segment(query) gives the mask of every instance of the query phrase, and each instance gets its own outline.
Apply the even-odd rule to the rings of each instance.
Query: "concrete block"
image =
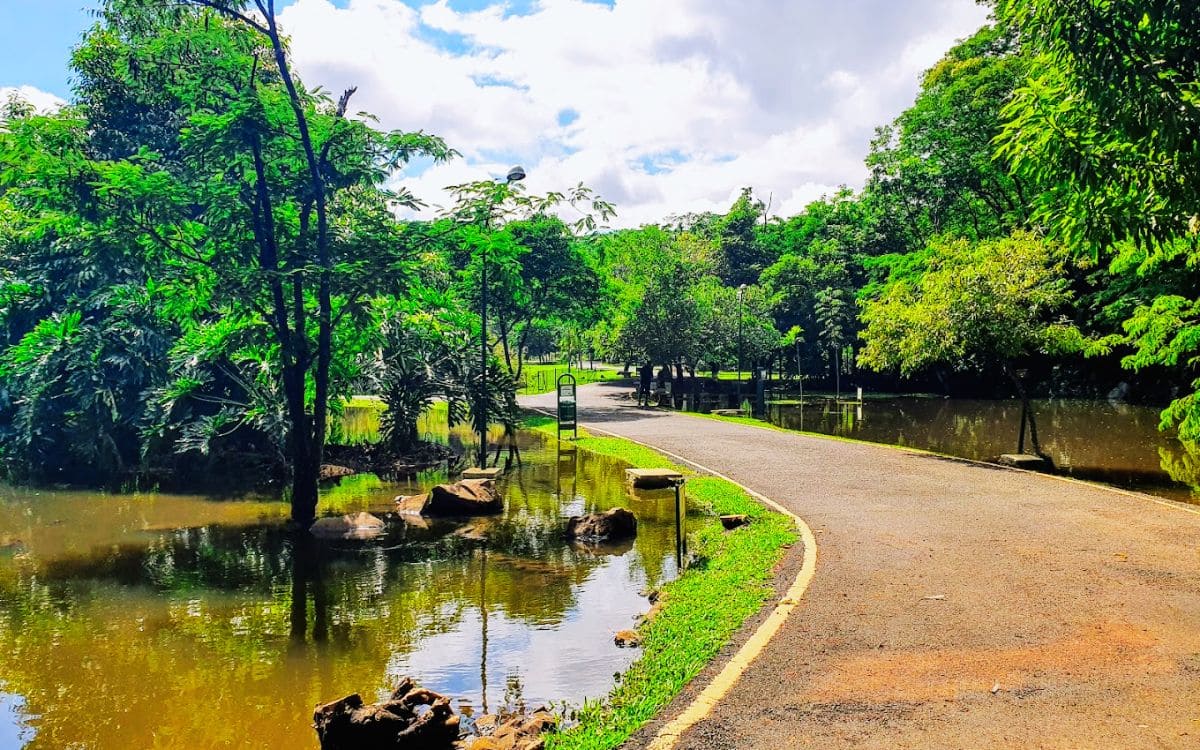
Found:
[[[1036,471],[1045,471],[1053,468],[1052,464],[1044,458],[1035,455],[1021,454],[1003,454],[998,459],[998,463],[1009,466]]]
[[[465,469],[461,475],[463,479],[490,479],[494,480],[500,478],[503,472],[501,468],[497,467],[483,468],[474,467]]]
[[[626,469],[626,478],[635,488],[658,489],[670,487],[679,481],[683,479],[683,475],[676,471],[668,469]]]

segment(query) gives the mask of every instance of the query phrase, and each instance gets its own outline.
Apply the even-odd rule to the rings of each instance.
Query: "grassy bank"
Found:
[[[578,712],[579,725],[548,739],[548,750],[597,750],[617,747],[661,710],[691,681],[748,618],[757,612],[773,593],[773,571],[787,547],[799,538],[791,518],[767,510],[732,482],[708,476],[699,476],[650,449],[619,438],[583,436],[576,442],[580,448],[625,460],[637,468],[673,468],[687,475],[686,496],[690,508],[702,507],[714,514],[713,519],[689,539],[689,548],[697,558],[684,575],[662,588],[664,607],[654,619],[641,627],[642,652],[605,700],[588,704]],[[752,518],[751,524],[733,532],[725,532],[715,515],[744,513]],[[527,419],[524,426],[553,434],[554,419],[535,415]]]

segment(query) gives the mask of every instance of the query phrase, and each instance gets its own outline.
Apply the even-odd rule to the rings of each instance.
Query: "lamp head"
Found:
[[[522,166],[517,165],[512,167],[507,174],[506,179],[509,183],[520,181],[526,177],[526,174]]]

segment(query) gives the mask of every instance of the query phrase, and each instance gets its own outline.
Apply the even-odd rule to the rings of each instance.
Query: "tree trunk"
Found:
[[[505,364],[509,372],[519,377],[519,371],[515,371],[513,365],[509,337],[508,325],[502,322],[500,325],[500,332],[501,330],[500,340],[505,360]]]
[[[1034,455],[1044,458],[1047,456],[1042,452],[1037,431],[1035,414],[1021,378],[1017,374],[1010,362],[1004,362],[1003,369],[1013,383],[1021,400],[1023,414],[1028,416],[1031,443]],[[1023,423],[1020,439],[1018,445],[1018,452],[1023,451],[1024,423]]]
[[[305,155],[313,203],[317,217],[317,259],[319,268],[317,365],[314,375],[315,400],[312,429],[293,447],[297,452],[293,469],[293,520],[304,527],[310,526],[315,517],[318,494],[319,471],[323,456],[328,405],[328,393],[331,358],[332,316],[331,285],[332,265],[329,242],[326,186],[309,128],[303,104],[294,81],[274,15],[274,3],[270,1],[265,19],[267,34],[296,122],[300,142]],[[304,379],[302,374],[300,382],[301,399],[303,399]],[[306,372],[308,363],[301,360],[300,364]],[[302,329],[297,331],[297,337],[305,336]]]
[[[834,355],[835,385],[835,398],[840,401],[840,366],[839,353],[837,348],[834,348]]]
[[[522,376],[525,359],[525,352],[527,344],[527,337],[530,326],[527,323],[518,336],[517,357],[517,368],[514,376],[518,379]]]
[[[293,520],[300,528],[307,529],[315,520],[319,495],[320,457],[314,453],[311,443],[304,450],[294,451],[293,462],[292,492],[291,503]]]

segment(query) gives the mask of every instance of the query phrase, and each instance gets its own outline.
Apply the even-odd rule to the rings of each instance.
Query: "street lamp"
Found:
[[[487,305],[488,297],[487,274],[487,248],[489,239],[485,236],[481,251],[481,359],[480,392],[476,418],[479,437],[478,460],[479,468],[486,468],[487,462],[488,401],[487,384],[488,345],[487,340]],[[521,166],[513,166],[506,175],[506,183],[510,184],[524,179],[527,175]],[[489,229],[492,206],[489,202],[488,211],[484,218],[485,234]]]
[[[742,356],[743,320],[744,316],[743,311],[743,301],[745,292],[747,285],[743,283],[737,288],[738,316],[737,373],[737,384],[736,388],[737,400],[737,408],[741,409],[741,389],[742,367],[743,361]]]

